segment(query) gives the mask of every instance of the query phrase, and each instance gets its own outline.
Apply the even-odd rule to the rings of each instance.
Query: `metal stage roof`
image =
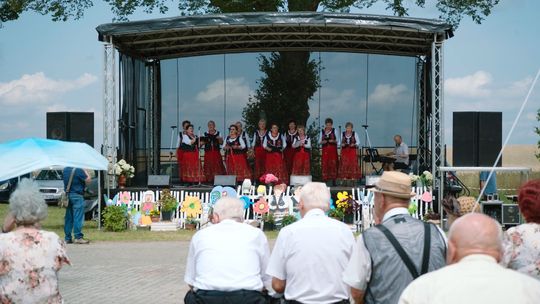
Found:
[[[119,52],[141,59],[164,59],[193,56],[229,53],[283,51],[339,51],[411,56],[422,55],[431,55],[432,42],[441,41],[452,36],[452,27],[440,20],[374,15],[301,12],[297,13],[266,13],[247,13],[176,17],[130,22],[104,24],[97,27],[100,41],[112,43]]]

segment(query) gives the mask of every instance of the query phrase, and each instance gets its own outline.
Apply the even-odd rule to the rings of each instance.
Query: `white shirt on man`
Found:
[[[295,300],[306,304],[317,303],[331,303],[350,298],[349,288],[341,281],[341,275],[346,266],[352,251],[354,237],[349,227],[343,223],[327,217],[322,209],[312,209],[299,221],[281,229],[271,255],[266,274],[281,280],[286,280],[285,296],[286,300]]]
[[[514,303],[527,304],[540,303],[540,281],[534,279],[525,275],[498,265],[496,260],[492,256],[481,254],[473,254],[463,258],[459,262],[421,276],[412,282],[403,292],[398,303],[403,304],[412,303],[416,304],[469,303],[488,303],[492,304],[503,303]]]
[[[372,267],[370,254],[364,243],[363,237],[359,236],[353,250],[350,261],[343,274],[343,281],[348,285],[356,289],[366,291],[371,275]],[[382,222],[383,223],[387,220],[397,215],[409,214],[407,208],[398,207],[391,209],[384,214]],[[447,245],[447,240],[446,236],[440,227],[436,226],[445,242]]]
[[[270,286],[272,280],[265,273],[270,253],[267,239],[262,231],[249,225],[230,220],[224,220],[219,223],[199,231],[192,238],[187,259],[184,281],[196,289],[226,291],[243,290],[262,290],[264,286]]]

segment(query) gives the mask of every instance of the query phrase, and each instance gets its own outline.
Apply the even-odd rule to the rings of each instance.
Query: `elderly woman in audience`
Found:
[[[23,179],[11,196],[9,202],[9,213],[6,217],[0,236],[0,303],[63,303],[62,298],[59,292],[57,273],[64,264],[70,264],[65,248],[64,242],[56,233],[41,230],[39,223],[47,217],[47,206],[36,184],[28,179]]]
[[[519,208],[527,223],[508,229],[504,236],[504,256],[501,263],[510,268],[529,275],[540,280],[540,178],[526,183],[521,188],[518,197]]]

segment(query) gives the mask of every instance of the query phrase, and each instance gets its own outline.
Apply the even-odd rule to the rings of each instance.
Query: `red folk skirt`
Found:
[[[184,151],[182,149],[178,148],[176,150],[177,164],[178,172],[178,176],[181,177],[182,175],[181,170],[183,165],[182,162],[182,158]]]
[[[321,163],[322,179],[323,181],[334,180],[337,178],[338,161],[337,146],[335,145],[327,145],[322,147],[322,157]]]
[[[293,160],[292,169],[292,175],[310,175],[310,153],[304,149],[302,147],[301,149],[295,152]]]
[[[283,155],[287,171],[288,175],[290,175],[292,171],[294,156],[297,150],[291,147],[287,146],[283,152]]]
[[[191,182],[189,183],[202,182],[204,179],[204,177],[199,159],[199,153],[196,149],[196,151],[183,151],[182,155],[181,168],[181,180],[184,182]]]
[[[289,184],[289,177],[284,161],[283,156],[281,152],[269,152],[266,156],[266,173],[270,173],[276,176],[282,183]]]
[[[206,182],[212,182],[215,175],[225,175],[225,169],[220,151],[216,150],[209,150],[205,151],[204,160],[204,176]]]
[[[341,154],[341,159],[338,174],[338,179],[356,180],[361,178],[361,173],[358,161],[357,152],[356,148],[347,147],[342,149]]]
[[[239,182],[245,179],[251,179],[251,172],[246,161],[246,157],[244,153],[236,154],[232,153],[227,155],[226,159],[227,175],[236,175],[236,181]]]
[[[268,172],[265,171],[266,162],[266,158],[267,152],[262,146],[259,146],[254,148],[255,159],[254,178],[258,180],[261,176]]]

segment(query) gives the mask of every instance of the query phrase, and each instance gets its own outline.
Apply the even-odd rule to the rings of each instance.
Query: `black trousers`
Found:
[[[394,162],[394,169],[407,169],[410,167],[406,164],[401,162]]]
[[[203,290],[199,290],[195,292],[190,290],[186,295],[184,299],[184,304],[244,304],[267,304],[266,296],[262,293],[258,291],[248,290],[242,290],[226,292],[222,291]]]

